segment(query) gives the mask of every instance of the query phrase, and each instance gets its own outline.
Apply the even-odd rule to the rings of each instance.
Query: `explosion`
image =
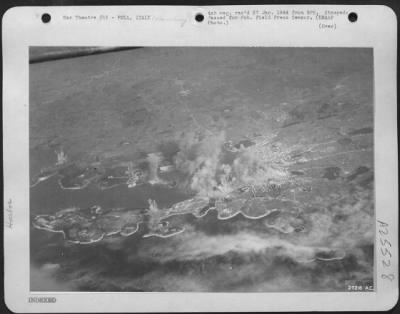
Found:
[[[235,157],[230,164],[224,163],[224,156],[227,152],[223,149],[226,138],[226,132],[222,131],[218,134],[201,137],[191,133],[184,136],[179,142],[179,151],[176,155],[174,161],[177,170],[184,174],[187,179],[184,185],[189,187],[201,197],[216,198],[223,198],[238,188],[245,186],[265,186],[272,180],[279,180],[287,177],[287,173],[273,166],[261,158],[261,154],[256,149],[250,148],[243,151],[235,152]]]
[[[162,158],[159,154],[154,153],[150,153],[149,155],[148,153],[147,159],[149,167],[149,183],[152,184],[162,183],[164,181],[160,179],[158,175],[158,171]]]

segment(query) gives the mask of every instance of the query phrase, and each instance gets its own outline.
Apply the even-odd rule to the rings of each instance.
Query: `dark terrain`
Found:
[[[82,291],[240,291],[244,292],[301,291],[344,291],[347,279],[373,283],[374,211],[373,118],[373,59],[371,49],[321,48],[143,48],[40,63],[30,65],[30,81],[31,265],[31,289],[43,291],[71,290]]]

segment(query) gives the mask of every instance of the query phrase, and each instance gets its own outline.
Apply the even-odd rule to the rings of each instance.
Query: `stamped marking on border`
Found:
[[[56,303],[57,301],[58,300],[54,297],[29,297],[28,300],[29,303]]]
[[[14,224],[13,213],[13,202],[11,198],[9,199],[8,199],[6,208],[5,209],[5,218],[4,216],[5,225],[7,228],[12,229]]]
[[[387,281],[394,282],[395,276],[392,270],[392,243],[388,240],[390,233],[390,228],[389,224],[383,221],[377,220],[378,226],[378,243],[377,241],[378,246],[378,250],[380,257],[380,261],[383,266],[384,272],[380,274],[382,279]]]

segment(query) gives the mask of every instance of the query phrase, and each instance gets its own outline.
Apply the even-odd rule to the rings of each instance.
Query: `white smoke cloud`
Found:
[[[277,168],[263,159],[261,153],[257,152],[257,148],[251,147],[244,151],[239,152],[231,165],[224,164],[222,160],[223,154],[223,148],[226,138],[225,132],[221,131],[220,133],[200,138],[193,133],[186,134],[183,138],[179,140],[179,151],[175,157],[175,162],[176,168],[187,176],[188,180],[184,182],[182,187],[188,187],[192,190],[197,192],[200,197],[207,197],[222,198],[241,186],[245,185],[264,186],[271,181],[277,182],[281,182],[289,177],[287,171]]]
[[[168,239],[166,245],[147,245],[139,250],[139,255],[145,258],[154,258],[159,262],[195,260],[202,260],[217,255],[223,255],[231,251],[234,251],[242,254],[253,253],[257,253],[264,254],[268,249],[273,251],[273,256],[282,256],[291,258],[299,262],[304,263],[314,262],[316,252],[324,251],[325,248],[297,245],[290,243],[290,242],[271,235],[264,235],[254,234],[250,232],[240,232],[235,234],[215,235],[209,236],[201,231],[195,230],[189,225],[185,225],[185,232],[177,236]],[[133,259],[137,257],[135,252]]]
[[[149,183],[154,184],[160,183],[163,181],[159,178],[158,174],[158,171],[160,164],[162,161],[162,157],[158,154],[154,153],[150,153],[149,155],[148,153],[147,159],[149,166]]]
[[[175,162],[177,169],[189,176],[189,185],[191,189],[197,192],[200,196],[211,197],[215,194],[215,190],[217,186],[217,177],[216,177],[220,162],[222,147],[225,140],[225,132],[220,132],[219,134],[208,136],[202,139],[197,138],[194,134],[188,134],[179,142],[180,150],[175,158]]]

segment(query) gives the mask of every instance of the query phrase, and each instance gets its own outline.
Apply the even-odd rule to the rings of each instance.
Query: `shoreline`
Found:
[[[192,210],[188,210],[184,207],[181,211],[174,211],[169,213],[167,208],[165,211],[161,210],[161,214],[158,219],[160,222],[165,221],[168,223],[167,219],[174,216],[185,215],[192,214],[196,219],[200,219],[206,216],[211,210],[215,210],[217,213],[217,220],[224,221],[231,219],[241,214],[245,219],[254,220],[262,219],[279,210],[275,208],[267,211],[263,214],[256,216],[251,216],[245,213],[240,209],[230,215],[225,217],[221,216],[221,210],[219,210],[215,207],[209,207],[205,212],[200,215],[196,213],[202,209],[194,208]],[[146,211],[137,215],[141,216],[135,224],[137,225],[136,229],[127,233],[122,232],[125,226],[122,222],[120,230],[108,232],[102,231],[102,237],[91,242],[83,242],[71,240],[66,238],[65,231],[61,230],[55,230],[50,227],[42,226],[34,221],[32,224],[34,228],[52,232],[62,232],[65,239],[71,242],[85,244],[95,243],[106,237],[119,234],[125,237],[132,235],[138,232],[140,228],[140,224],[146,224],[146,220],[145,217],[151,215],[150,213]],[[83,215],[83,210],[79,208],[67,208],[56,213],[56,215],[38,215],[34,217],[34,220],[41,218],[45,219],[48,217],[53,217],[52,220],[59,219],[62,225],[63,214],[69,214],[70,216],[75,214],[77,219],[87,219],[85,215]],[[186,231],[184,227],[183,229],[168,235],[162,235],[156,232],[151,231],[141,237],[145,238],[152,236],[158,236],[162,238],[168,238]],[[272,225],[266,224],[266,228],[272,228],[282,233],[286,234],[291,233],[286,231],[282,228]],[[101,214],[94,214],[93,218],[88,220],[88,224],[90,222],[96,224],[97,219],[104,216]],[[190,207],[196,200],[196,198],[192,198],[181,202]],[[108,217],[112,211],[120,210],[125,210],[121,208],[114,208],[104,213]],[[116,219],[128,219],[118,215],[116,216],[110,215]],[[94,206],[101,208],[98,204]],[[133,224],[133,222],[129,222],[128,224]]]

